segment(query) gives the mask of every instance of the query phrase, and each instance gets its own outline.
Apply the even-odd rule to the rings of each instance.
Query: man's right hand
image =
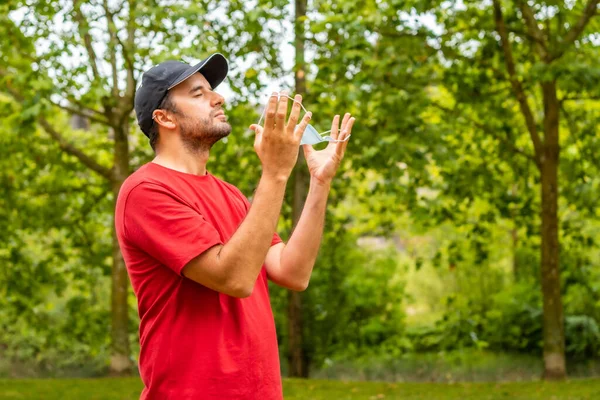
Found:
[[[274,92],[271,96],[267,106],[264,127],[255,124],[249,127],[256,132],[254,147],[261,161],[264,175],[268,177],[287,181],[297,160],[299,145],[303,134],[311,118],[311,113],[306,113],[297,129],[301,106],[302,96],[296,95],[290,116],[286,123],[288,100],[284,95],[280,97]]]

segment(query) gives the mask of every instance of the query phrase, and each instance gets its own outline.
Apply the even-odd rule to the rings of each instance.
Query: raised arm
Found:
[[[264,129],[256,124],[249,127],[256,132],[254,147],[262,163],[262,175],[254,199],[247,216],[234,234],[226,244],[214,246],[190,261],[182,270],[184,276],[212,289],[236,297],[246,297],[250,295],[264,262],[274,234],[281,209],[286,184],[297,158],[299,144],[303,133],[311,117],[309,113],[304,116],[298,130],[296,127],[299,120],[301,97],[297,95],[289,118],[286,124],[288,101],[283,96],[278,103],[278,96],[274,92],[267,107]]]
[[[335,139],[340,139],[337,143],[330,143],[328,147],[320,151],[316,151],[309,145],[304,145],[305,154],[311,178],[309,192],[299,221],[287,245],[279,244],[272,247],[267,256],[266,265],[269,278],[280,286],[299,291],[304,290],[308,285],[314,264],[318,254],[323,232],[326,206],[332,180],[343,158],[348,141],[346,140],[350,135],[355,120],[347,113],[342,122],[341,131],[338,136],[339,122],[339,116],[335,116],[332,125],[331,135]]]

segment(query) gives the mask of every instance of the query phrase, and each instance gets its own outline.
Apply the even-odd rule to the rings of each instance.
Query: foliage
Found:
[[[403,283],[397,275],[398,261],[395,250],[389,247],[376,250],[356,246],[356,238],[342,230],[337,231],[330,226],[323,241],[320,254],[311,279],[310,289],[305,292],[304,297],[303,315],[305,334],[305,349],[312,364],[318,369],[332,358],[351,358],[368,353],[382,345],[385,340],[403,331],[403,313],[402,309]],[[277,325],[281,353],[285,354],[285,338],[287,334],[283,307],[286,303],[280,300],[286,295],[281,288],[272,287],[272,295]]]
[[[481,309],[481,303],[477,302],[467,293],[458,293],[445,297],[445,311],[441,319],[432,326],[416,326],[407,330],[406,335],[410,340],[412,349],[417,352],[446,351],[465,348],[488,349],[499,352],[517,352],[535,354],[540,354],[542,349],[542,309],[540,293],[531,284],[521,283],[507,287],[494,295],[489,309]],[[566,327],[567,355],[578,359],[593,358],[600,356],[600,334],[597,320],[587,315],[566,315]]]
[[[39,131],[26,135],[22,134],[32,127],[22,123],[23,115],[13,102],[7,102],[2,108],[6,113],[1,129],[0,142],[5,152],[1,160],[0,177],[3,194],[0,204],[3,211],[2,231],[7,237],[0,250],[2,269],[0,309],[0,342],[3,348],[2,357],[18,360],[34,360],[42,370],[89,363],[97,364],[107,350],[108,340],[106,329],[109,312],[107,299],[109,294],[107,275],[110,268],[110,203],[107,197],[108,188],[78,164],[63,155],[56,144]]]
[[[534,150],[507,78],[490,2],[466,2],[460,7],[451,2],[393,1],[314,1],[309,11],[307,91],[304,104],[315,113],[315,126],[325,131],[333,114],[350,111],[358,118],[345,160],[330,196],[324,240],[309,289],[304,293],[305,352],[317,370],[334,362],[398,359],[423,352],[448,352],[465,349],[484,349],[537,355],[541,353],[542,305],[540,288],[539,173],[530,157]],[[286,38],[289,1],[226,2],[152,1],[128,2],[112,10],[121,44],[109,41],[108,13],[100,2],[87,3],[82,12],[94,23],[90,29],[108,45],[97,55],[101,73],[95,78],[85,44],[85,29],[70,31],[77,17],[70,2],[56,1],[11,1],[1,4],[0,74],[4,89],[14,87],[20,96],[0,95],[0,357],[15,361],[30,361],[46,371],[93,365],[95,373],[107,364],[109,337],[112,199],[108,182],[66,153],[38,123],[41,115],[60,130],[61,135],[105,167],[113,164],[111,126],[88,119],[88,130],[74,129],[67,107],[104,112],[115,110],[114,99],[126,96],[124,79],[118,77],[117,94],[113,99],[111,68],[111,43],[118,71],[126,72],[128,51],[134,61],[134,79],[150,64],[173,57],[194,61],[213,51],[221,51],[231,60],[231,96],[227,112],[234,129],[231,135],[212,149],[209,171],[238,186],[250,199],[258,181],[260,167],[247,126],[258,119],[256,102],[269,78],[287,76],[278,50]],[[583,39],[551,68],[537,62],[526,40],[518,8],[503,1],[520,65],[517,72],[539,114],[543,108],[538,83],[551,76],[559,81],[561,145],[559,212],[562,294],[565,310],[567,352],[572,358],[593,359],[600,355],[599,193],[600,106],[598,102],[599,48],[591,35],[598,31],[598,18],[592,19]],[[562,37],[566,25],[547,18],[550,9],[567,22],[582,14],[582,2],[531,2],[538,17]],[[127,116],[131,171],[151,159],[151,151],[129,112]],[[282,355],[286,353],[286,291],[273,286],[271,292]],[[287,238],[291,228],[289,198],[278,231]],[[303,384],[289,380],[290,396],[311,393]],[[129,17],[139,31],[132,45],[125,42]],[[372,238],[394,245],[372,249],[362,243]],[[427,311],[409,317],[421,323],[407,323],[409,306]],[[130,316],[136,322],[135,298],[129,296]],[[136,324],[130,324],[131,342],[137,343]],[[418,290],[419,279],[430,285],[429,291]],[[66,63],[67,55],[82,62]]]

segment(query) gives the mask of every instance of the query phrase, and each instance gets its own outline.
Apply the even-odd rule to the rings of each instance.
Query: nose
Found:
[[[221,106],[225,103],[225,100],[223,96],[216,92],[213,92],[212,105],[212,107]]]

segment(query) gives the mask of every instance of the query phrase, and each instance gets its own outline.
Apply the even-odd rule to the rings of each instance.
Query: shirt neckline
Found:
[[[170,173],[194,179],[198,179],[203,180],[209,178],[211,175],[207,169],[205,175],[198,175],[184,172],[173,169],[159,164],[152,161],[149,161],[151,162],[147,163],[152,165],[152,167],[156,167],[165,171],[167,171]]]

